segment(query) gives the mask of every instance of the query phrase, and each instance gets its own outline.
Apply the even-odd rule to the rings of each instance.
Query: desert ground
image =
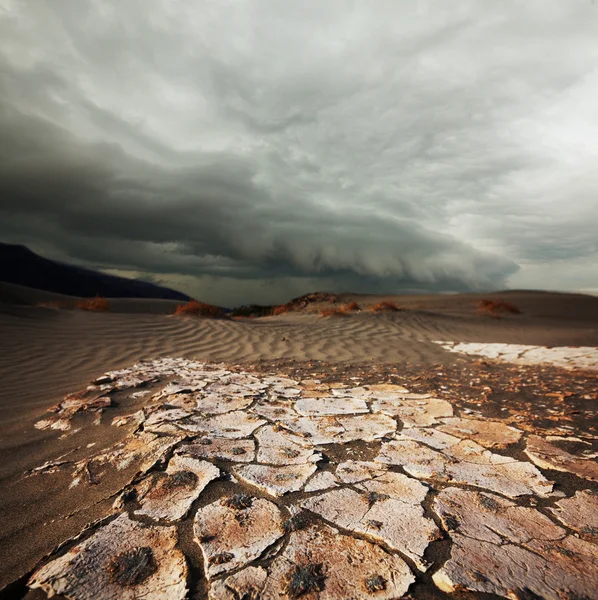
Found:
[[[493,598],[595,598],[598,587],[598,297],[575,294],[513,291],[487,295],[389,296],[340,295],[333,306],[356,302],[360,309],[341,316],[321,317],[326,301],[274,316],[246,319],[215,319],[172,315],[179,303],[166,300],[111,300],[108,312],[56,309],[60,296],[0,282],[0,587],[5,598],[89,598],[95,588],[110,598]],[[481,299],[501,300],[519,308],[519,314],[488,315],[477,309]],[[402,310],[374,312],[370,309],[381,301],[393,302]]]

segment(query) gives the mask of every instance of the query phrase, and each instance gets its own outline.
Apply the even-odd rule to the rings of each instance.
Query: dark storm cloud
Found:
[[[458,290],[501,287],[523,265],[521,276],[548,263],[567,269],[598,254],[591,224],[598,214],[593,198],[598,186],[590,168],[597,151],[583,125],[598,116],[584,95],[598,87],[598,47],[591,35],[597,12],[586,3],[531,3],[524,8],[508,2],[494,12],[467,1],[449,9],[442,3],[383,3],[374,9],[367,3],[240,3],[152,2],[152,8],[132,0],[115,4],[41,0],[36,4],[7,1],[0,15],[0,157],[1,237],[43,248],[61,258],[189,282],[190,277],[214,287],[212,298],[243,302],[253,284],[261,301],[303,284],[369,291],[408,289]],[[230,291],[238,281],[239,298]]]
[[[364,278],[466,284],[475,284],[481,273],[486,277],[501,277],[511,265],[480,253],[450,237],[427,231],[412,221],[401,218],[384,219],[364,206],[345,214],[342,207],[321,207],[304,195],[275,200],[268,190],[254,182],[256,173],[249,159],[221,154],[198,156],[193,167],[163,168],[130,158],[118,146],[78,144],[57,127],[13,111],[1,111],[0,134],[7,142],[14,141],[16,147],[4,146],[5,160],[0,168],[0,192],[6,200],[4,226],[13,231],[33,232],[69,255],[95,263],[167,273],[204,274],[243,278],[345,274],[353,273]]]

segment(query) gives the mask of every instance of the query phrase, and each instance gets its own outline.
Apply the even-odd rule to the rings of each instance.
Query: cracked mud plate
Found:
[[[186,584],[187,568],[184,555],[175,547],[178,539],[175,527],[146,526],[129,519],[125,513],[100,528],[87,540],[78,544],[64,555],[52,561],[37,571],[28,583],[31,588],[41,588],[50,596],[58,594],[77,600],[101,597],[109,600],[148,598],[174,600],[186,598]]]
[[[449,488],[442,491],[434,503],[453,541],[451,558],[432,578],[443,591],[451,592],[462,588],[509,597],[521,597],[531,593],[538,597],[553,599],[570,598],[594,598],[598,584],[598,547],[569,534],[536,509],[519,506],[510,501],[491,494],[454,488]]]
[[[72,494],[99,483],[112,473],[131,468],[113,510],[121,514],[87,532],[34,571],[28,586],[70,598],[186,598],[187,579],[209,599],[239,600],[383,598],[418,597],[424,584],[452,593],[467,590],[518,598],[531,595],[558,600],[596,598],[598,553],[595,448],[589,440],[540,436],[532,429],[468,414],[445,400],[389,383],[355,386],[233,371],[232,367],[175,359],[160,359],[106,374],[84,390],[67,396],[37,427],[72,432],[72,420],[87,412],[122,431],[121,441],[73,462],[64,454],[28,472],[27,477],[52,477],[57,473],[72,473]],[[550,478],[558,470],[578,487],[565,494]],[[114,411],[122,394],[136,401],[129,414]],[[449,557],[444,564],[431,549],[439,538]]]

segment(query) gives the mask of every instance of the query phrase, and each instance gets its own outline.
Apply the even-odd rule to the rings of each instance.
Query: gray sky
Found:
[[[205,300],[220,303],[277,302],[314,289],[345,291],[446,291],[522,287],[598,291],[598,6],[592,0],[318,1],[78,0],[0,0],[0,240],[24,243],[48,256],[163,282]]]

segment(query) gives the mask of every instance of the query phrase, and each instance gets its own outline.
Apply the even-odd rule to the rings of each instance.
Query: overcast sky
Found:
[[[47,256],[160,281],[205,300],[220,303],[279,302],[308,291],[446,291],[516,287],[598,291],[598,5],[593,0],[279,1],[117,0],[0,0],[0,241],[24,243]]]

